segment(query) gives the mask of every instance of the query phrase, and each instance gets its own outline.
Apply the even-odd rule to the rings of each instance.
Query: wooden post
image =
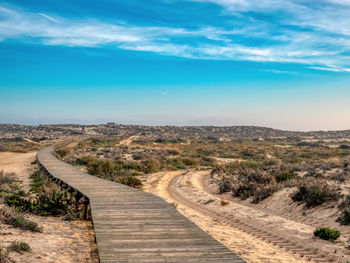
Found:
[[[67,198],[71,201],[72,200],[72,196],[75,191],[75,189],[71,187],[68,187],[67,196]]]
[[[75,202],[75,207],[76,211],[79,211],[79,201],[83,196],[80,192],[76,191],[73,193]]]
[[[84,219],[88,219],[89,202],[88,198],[84,197],[80,200],[81,205],[82,204],[83,204],[83,208],[82,217]]]

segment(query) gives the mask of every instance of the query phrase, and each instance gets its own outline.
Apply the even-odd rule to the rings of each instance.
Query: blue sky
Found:
[[[99,123],[111,120],[121,123],[130,124],[167,125],[259,125],[292,130],[350,129],[350,0],[291,1],[281,0],[168,0],[70,0],[64,1],[12,0],[0,2],[0,123]]]

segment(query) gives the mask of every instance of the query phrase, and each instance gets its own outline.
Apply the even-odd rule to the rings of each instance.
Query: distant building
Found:
[[[111,126],[112,127],[116,126],[116,123],[114,122],[107,122],[107,126]]]

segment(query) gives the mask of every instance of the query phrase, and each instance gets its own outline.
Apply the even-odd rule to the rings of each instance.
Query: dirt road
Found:
[[[181,171],[176,172],[165,172],[151,175],[146,182],[145,186],[145,190],[153,193],[163,198],[170,203],[174,203],[178,210],[210,234],[248,262],[342,262],[346,263],[346,256],[340,253],[334,254],[334,245],[329,242],[321,240],[317,240],[311,236],[315,227],[271,214],[252,207],[240,205],[230,201],[224,201],[225,206],[221,204],[220,198],[206,191],[203,185],[202,179],[209,173],[206,171],[192,171],[185,173]]]
[[[22,181],[23,181],[23,186],[27,189],[29,185],[29,178],[28,174],[30,174],[34,167],[30,164],[35,160],[36,152],[22,153],[4,152],[0,152],[0,170],[1,170],[7,173],[15,173],[18,178]]]

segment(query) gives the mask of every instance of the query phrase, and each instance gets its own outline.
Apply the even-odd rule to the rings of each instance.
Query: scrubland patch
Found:
[[[13,138],[0,138],[0,152],[15,152],[24,153],[37,150],[39,149],[40,145],[37,143],[26,140],[24,138],[20,137],[17,137]]]

